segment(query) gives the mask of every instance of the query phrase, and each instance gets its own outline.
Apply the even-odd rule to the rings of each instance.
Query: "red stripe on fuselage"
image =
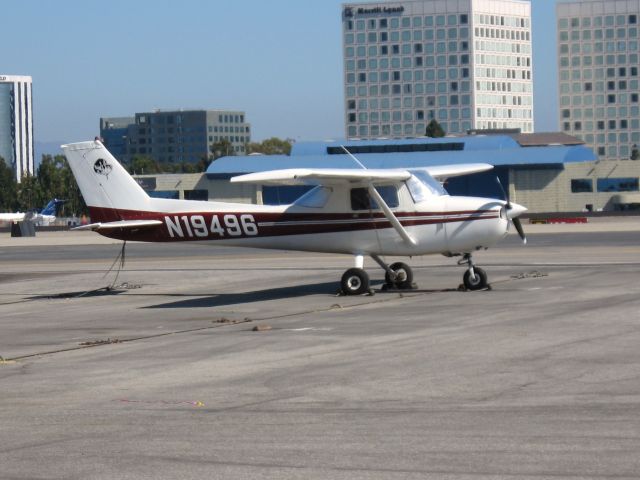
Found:
[[[92,222],[110,222],[122,220],[162,220],[163,225],[133,229],[109,230],[101,233],[106,236],[117,239],[158,242],[227,240],[232,239],[332,233],[393,228],[382,212],[350,213],[309,213],[231,212],[187,212],[167,213],[109,209],[103,208],[89,207]],[[495,219],[499,218],[499,210],[478,210],[476,211],[430,212],[394,212],[404,227],[458,222]]]

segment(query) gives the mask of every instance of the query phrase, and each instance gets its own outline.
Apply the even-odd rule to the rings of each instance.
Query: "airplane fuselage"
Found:
[[[218,245],[354,254],[403,255],[421,255],[433,253],[457,253],[490,247],[506,235],[509,221],[502,214],[504,202],[488,199],[443,196],[432,199],[430,208],[395,209],[393,213],[416,241],[416,245],[409,245],[400,238],[382,213],[373,211],[335,212],[314,212],[310,209],[293,206],[281,207],[211,202],[192,202],[163,200],[163,210],[159,212],[128,211],[91,208],[91,216],[102,221],[131,220],[157,220],[162,223],[156,228],[141,228],[137,230],[112,230],[100,233],[113,239],[155,242],[205,242]]]

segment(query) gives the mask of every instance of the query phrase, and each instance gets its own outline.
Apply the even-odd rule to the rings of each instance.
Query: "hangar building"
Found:
[[[290,155],[257,155],[224,157],[213,162],[204,174],[182,174],[137,176],[138,181],[152,196],[273,204],[289,203],[303,193],[306,187],[284,187],[231,184],[227,181],[233,176],[261,171],[292,168],[359,168],[355,161],[342,150],[344,145],[366,168],[413,168],[444,164],[489,163],[497,166],[493,171],[449,180],[446,186],[451,194],[503,197],[495,178],[500,178],[511,199],[528,207],[531,213],[576,212],[640,208],[639,189],[640,161],[599,162],[591,149],[587,148],[580,139],[561,133],[523,134],[514,131],[507,133],[488,134],[484,132],[473,135],[438,138],[392,139],[304,142],[294,144]]]

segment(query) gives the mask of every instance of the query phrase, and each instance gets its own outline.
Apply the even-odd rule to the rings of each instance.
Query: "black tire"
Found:
[[[385,282],[388,286],[393,287],[400,289],[408,289],[412,288],[413,280],[413,273],[411,268],[406,264],[402,262],[397,262],[392,264],[389,268],[397,274],[398,276],[394,282],[388,272],[385,275]]]
[[[365,270],[358,268],[351,268],[344,273],[341,280],[341,287],[343,292],[347,295],[360,295],[369,291],[369,277]]]
[[[488,278],[486,273],[482,268],[474,267],[475,278],[472,278],[470,270],[467,270],[464,275],[463,278],[464,285],[467,290],[479,290],[487,288],[488,284]]]

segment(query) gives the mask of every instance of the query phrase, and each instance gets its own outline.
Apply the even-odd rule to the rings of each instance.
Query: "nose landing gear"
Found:
[[[458,260],[458,265],[466,265],[469,267],[463,276],[463,281],[464,285],[467,290],[481,290],[489,287],[487,273],[482,269],[476,266],[470,253],[465,253],[462,259]]]

